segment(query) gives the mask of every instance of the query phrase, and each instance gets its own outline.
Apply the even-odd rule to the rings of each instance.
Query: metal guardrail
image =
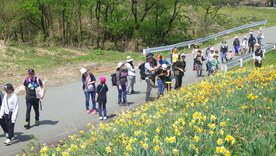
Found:
[[[239,57],[231,61],[230,61],[223,65],[222,70],[224,70],[225,74],[226,73],[228,68],[233,67],[239,64],[240,64],[240,68],[241,67],[243,66],[243,62],[247,61],[249,59],[253,58],[253,53],[249,53],[249,54],[242,56]],[[276,44],[272,44],[268,46],[267,46],[263,48],[262,48],[264,52],[264,59],[265,57],[266,52],[271,50],[276,49]]]
[[[215,34],[205,37],[194,40],[183,42],[175,44],[164,46],[163,46],[152,48],[143,49],[143,53],[145,54],[157,52],[167,51],[173,49],[175,47],[180,48],[178,47],[183,47],[192,45],[196,43],[199,43],[212,39],[225,35],[231,33],[244,29],[260,25],[266,24],[268,22],[266,21],[260,21],[255,23],[249,24],[234,28],[220,32],[216,34]]]

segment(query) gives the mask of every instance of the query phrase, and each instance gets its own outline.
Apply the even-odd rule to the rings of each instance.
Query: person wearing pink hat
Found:
[[[105,82],[106,82],[106,78],[104,77],[100,77],[99,79],[101,83],[97,86],[96,93],[97,91],[96,96],[96,98],[99,105],[98,111],[99,113],[99,119],[102,120],[104,119],[105,121],[107,118],[107,113],[106,109],[107,97],[108,88]]]

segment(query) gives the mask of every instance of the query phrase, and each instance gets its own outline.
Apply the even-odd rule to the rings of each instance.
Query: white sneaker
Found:
[[[107,120],[107,117],[105,115],[103,119],[106,120]]]
[[[8,139],[5,141],[4,140],[4,144],[11,145],[13,143],[12,140]]]
[[[100,120],[103,120],[103,117],[99,117]]]

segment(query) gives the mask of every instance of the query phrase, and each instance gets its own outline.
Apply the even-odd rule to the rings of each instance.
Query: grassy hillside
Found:
[[[276,64],[256,70],[241,69],[224,74],[218,74],[210,79],[205,80],[190,86],[185,87],[178,91],[175,91],[159,100],[151,103],[145,104],[133,111],[123,113],[112,122],[108,123],[102,123],[97,127],[87,124],[92,129],[88,132],[80,131],[80,135],[69,136],[71,137],[61,145],[53,147],[44,146],[36,151],[42,155],[92,155],[133,155],[223,155],[227,156],[232,155],[276,155],[275,140],[275,113]],[[25,153],[28,155],[36,155],[35,148],[31,147],[33,153]]]
[[[261,8],[263,9],[248,7],[250,8],[242,7],[244,8],[240,7],[236,8],[228,7],[230,8],[225,8],[222,10],[222,14],[223,13],[229,14],[228,15],[241,20],[242,21],[244,17],[251,18],[253,19],[251,20],[258,19],[267,20],[268,22],[267,27],[274,26],[276,26],[276,10],[271,9],[267,9]]]
[[[35,67],[39,70],[41,69],[46,70],[50,70],[59,66],[66,64],[74,64],[84,62],[93,62],[97,64],[107,64],[111,65],[116,63],[120,61],[124,61],[128,55],[132,56],[136,60],[140,60],[143,58],[141,54],[137,53],[125,52],[99,50],[83,49],[75,48],[53,47],[33,47],[25,45],[19,44],[14,44],[10,46],[0,49],[1,58],[0,56],[0,61],[2,65],[0,68],[0,72],[13,68],[16,71],[25,71],[26,69]]]

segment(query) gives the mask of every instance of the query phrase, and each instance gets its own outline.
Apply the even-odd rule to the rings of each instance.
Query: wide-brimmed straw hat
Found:
[[[126,62],[130,62],[134,60],[130,57],[132,56],[127,56],[126,61]]]
[[[80,72],[82,75],[87,72],[87,69],[83,68],[82,69],[81,67]]]
[[[116,69],[117,69],[123,66],[125,64],[121,62],[120,61],[117,65]]]

